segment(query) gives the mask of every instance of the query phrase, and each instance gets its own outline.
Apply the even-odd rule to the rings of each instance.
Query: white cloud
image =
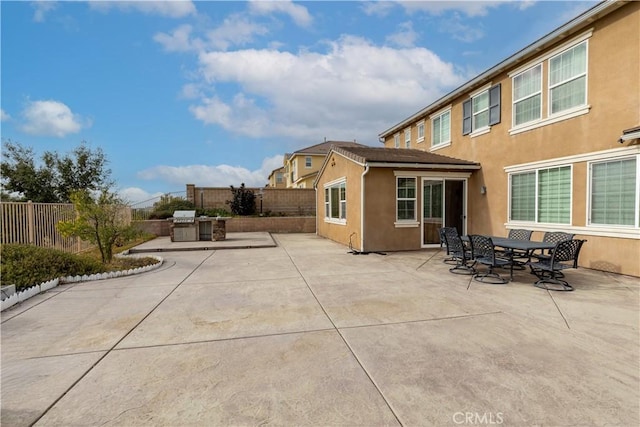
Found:
[[[8,114],[2,109],[0,109],[0,121],[4,122],[5,121],[11,120],[11,116]]]
[[[156,166],[142,171],[137,174],[139,178],[147,180],[156,180],[163,181],[172,185],[179,185],[183,186],[187,183],[193,183],[199,186],[222,187],[226,187],[230,185],[238,186],[242,183],[249,187],[259,187],[264,186],[267,182],[269,173],[276,168],[282,166],[283,160],[283,155],[278,155],[264,159],[260,168],[253,171],[243,167],[224,165],[198,165],[176,166]]]
[[[439,31],[445,33],[451,34],[454,39],[467,43],[473,42],[482,38],[486,35],[485,34],[481,24],[476,23],[468,24],[463,23],[463,20],[459,13],[454,13],[451,18],[447,18],[439,20]]]
[[[419,34],[413,29],[413,25],[411,21],[406,21],[408,22],[401,23],[397,32],[390,35],[386,37],[387,42],[400,47],[410,47],[414,46]]]
[[[490,9],[509,3],[510,2],[504,0],[490,1],[451,0],[441,1],[413,1],[412,0],[399,2],[405,9],[407,13],[423,12],[435,15],[440,15],[448,11],[458,11],[470,17],[486,16]]]
[[[418,47],[397,49],[377,46],[361,38],[348,36],[329,43],[327,53],[304,51],[293,53],[274,50],[258,50],[250,49],[227,52],[218,51],[199,54],[200,72],[207,83],[214,87],[218,84],[233,83],[242,89],[225,97],[220,90],[215,97],[202,97],[200,103],[191,106],[192,115],[205,123],[218,125],[232,132],[253,136],[286,136],[308,141],[317,141],[325,137],[348,140],[364,135],[373,139],[362,143],[375,143],[376,133],[402,116],[414,112],[464,81],[465,76],[459,74],[452,64],[443,61],[428,49]]]
[[[155,201],[161,196],[165,194],[161,192],[150,193],[140,188],[136,187],[129,187],[118,190],[118,194],[124,201],[130,205],[136,205],[135,207],[139,208],[143,207],[152,206]]]
[[[30,101],[22,112],[23,122],[21,129],[26,133],[34,135],[63,137],[69,134],[77,133],[84,127],[88,127],[92,124],[78,115],[73,113],[69,107],[63,103],[52,100],[41,100],[39,101]]]
[[[35,9],[33,19],[36,22],[44,22],[45,20],[46,14],[57,7],[57,3],[54,1],[36,1],[31,3],[32,7]]]
[[[214,48],[226,50],[233,45],[243,45],[254,41],[254,35],[264,35],[268,33],[268,29],[264,26],[251,21],[239,14],[235,14],[227,17],[219,27],[207,33],[210,46]]]
[[[387,16],[390,11],[394,8],[396,3],[391,1],[365,1],[361,3],[361,8],[366,15],[375,15],[381,17]]]
[[[298,4],[295,4],[291,1],[274,1],[252,0],[249,4],[249,9],[253,14],[265,15],[272,14],[277,12],[289,15],[294,22],[299,26],[304,27],[310,26],[313,20],[306,7]]]
[[[201,39],[195,38],[191,38],[192,29],[191,25],[186,24],[178,27],[169,34],[163,33],[158,33],[154,35],[153,39],[162,45],[167,52],[178,52],[199,51],[204,47],[204,43]]]
[[[147,14],[151,14],[175,18],[179,18],[191,15],[196,13],[196,8],[194,4],[191,0],[172,0],[170,1],[139,0],[135,1],[90,1],[89,6],[93,9],[106,12],[114,8],[127,12],[132,10],[141,12]]]

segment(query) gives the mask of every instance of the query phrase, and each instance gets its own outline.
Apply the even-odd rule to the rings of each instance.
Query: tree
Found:
[[[0,164],[2,199],[10,198],[9,193],[19,193],[23,199],[35,202],[52,203],[71,203],[70,195],[75,191],[81,190],[98,191],[107,190],[114,185],[110,178],[111,171],[107,167],[108,162],[104,153],[100,148],[92,150],[83,142],[70,153],[62,156],[55,152],[46,151],[42,156],[41,163],[36,165],[34,150],[23,146],[10,140],[3,141],[2,160]]]
[[[256,197],[253,191],[245,188],[245,184],[243,182],[240,187],[236,189],[233,185],[230,188],[233,195],[233,199],[226,202],[230,207],[233,214],[238,215],[253,215],[256,211],[255,199]]]
[[[74,220],[59,221],[56,226],[59,232],[66,237],[74,236],[97,245],[100,251],[103,264],[111,263],[114,245],[119,242],[123,243],[136,237],[138,232],[130,223],[126,214],[126,204],[114,193],[104,190],[94,197],[87,190],[71,192],[70,198],[75,207],[78,217]]]

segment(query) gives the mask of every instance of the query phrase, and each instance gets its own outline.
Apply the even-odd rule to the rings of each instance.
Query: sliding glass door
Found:
[[[424,177],[422,181],[422,199],[423,203],[422,218],[422,235],[423,237],[422,246],[428,246],[440,243],[438,229],[444,226],[451,227],[456,227],[458,231],[461,235],[466,233],[465,224],[466,215],[465,210],[466,203],[465,199],[466,195],[465,190],[466,180],[460,179],[452,179]]]

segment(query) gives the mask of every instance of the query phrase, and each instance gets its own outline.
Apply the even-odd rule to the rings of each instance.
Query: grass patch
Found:
[[[31,245],[24,245],[8,244],[3,246],[0,255],[0,284],[5,285],[16,284],[16,290],[21,290],[59,277],[94,274],[112,271],[127,270],[157,263],[156,259],[149,257],[140,258],[128,257],[114,257],[112,262],[106,265],[102,264],[100,254],[98,249],[85,252],[81,254],[70,254],[59,250],[39,247]],[[113,253],[120,253],[152,238],[152,236],[142,238],[117,248]]]

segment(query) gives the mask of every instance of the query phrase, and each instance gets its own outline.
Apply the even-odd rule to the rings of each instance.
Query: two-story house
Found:
[[[268,179],[267,187],[272,188],[286,188],[286,181],[285,174],[286,176],[285,166],[280,167],[275,169],[269,174]]]
[[[640,3],[605,1],[595,6],[407,118],[379,134],[385,148],[334,148],[328,155],[317,177],[317,233],[362,251],[407,250],[434,247],[438,244],[437,227],[456,226],[461,234],[505,235],[511,228],[526,228],[534,231],[532,238],[540,240],[546,231],[567,231],[586,241],[579,260],[582,266],[640,277],[640,37]]]
[[[292,153],[288,153],[284,155],[285,183],[286,188],[312,188],[318,172],[324,161],[327,154],[332,146],[342,147],[363,146],[353,141],[325,141],[322,143],[298,150]]]

